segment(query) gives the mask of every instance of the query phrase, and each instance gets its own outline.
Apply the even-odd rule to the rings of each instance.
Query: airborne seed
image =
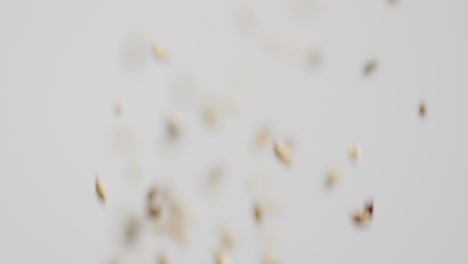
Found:
[[[271,131],[269,127],[265,126],[258,131],[256,137],[256,144],[257,148],[261,148],[263,147],[270,141],[271,137]]]
[[[339,171],[336,169],[330,169],[327,174],[326,176],[325,183],[328,188],[332,188],[336,183],[336,182],[338,179],[339,175]]]
[[[274,144],[274,151],[276,155],[286,166],[290,167],[292,162],[291,151],[290,146],[287,144],[283,142],[275,141]]]
[[[354,144],[352,145],[350,145],[348,149],[348,155],[349,159],[353,162],[355,162],[360,158],[361,152],[360,147],[358,145]]]
[[[165,63],[169,63],[170,58],[168,53],[165,47],[160,44],[156,43],[151,46],[151,50],[156,59],[157,59]]]
[[[224,246],[224,247],[228,248],[232,248],[234,246],[236,239],[236,235],[233,230],[227,228],[222,231],[222,242]]]
[[[369,75],[373,73],[377,69],[378,63],[376,59],[370,59],[364,66],[363,71],[364,75]]]
[[[106,202],[106,192],[104,188],[97,177],[96,176],[95,186],[96,192],[101,201],[104,203]]]
[[[257,223],[260,224],[262,222],[263,214],[262,210],[258,204],[257,203],[254,207],[254,217]]]
[[[231,257],[225,252],[220,250],[216,252],[215,255],[216,264],[232,264],[232,261]]]
[[[419,114],[421,118],[424,118],[426,116],[427,110],[426,104],[423,102],[421,102],[419,106]]]

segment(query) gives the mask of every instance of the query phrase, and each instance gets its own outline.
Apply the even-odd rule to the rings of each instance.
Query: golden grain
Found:
[[[282,161],[286,166],[290,167],[292,162],[292,158],[291,149],[289,145],[283,142],[277,141],[275,141],[274,144],[274,151],[278,159]]]

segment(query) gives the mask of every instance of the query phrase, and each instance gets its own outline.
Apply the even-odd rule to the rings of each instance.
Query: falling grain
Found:
[[[256,138],[255,140],[257,149],[258,148],[262,148],[266,145],[268,144],[268,143],[271,139],[271,129],[267,126],[263,126],[257,133]]]
[[[353,214],[352,218],[355,224],[361,226],[363,226],[369,224],[372,218],[373,214],[373,201],[369,202],[361,212],[356,212],[358,213]]]
[[[99,178],[96,177],[95,186],[96,191],[97,195],[102,202],[105,203],[106,201],[106,192],[99,179]]]
[[[141,229],[141,225],[139,219],[135,216],[130,216],[124,226],[124,242],[128,245],[130,245],[134,243],[137,239],[140,233]]]
[[[206,125],[212,127],[217,123],[217,119],[218,119],[216,111],[213,105],[205,105],[202,109],[202,117]]]
[[[270,254],[268,254],[263,257],[263,264],[279,264],[280,262],[277,257],[274,256]]]
[[[120,100],[119,100],[115,103],[114,108],[114,113],[116,117],[121,117],[123,113],[123,102]]]
[[[216,264],[232,264],[232,260],[230,256],[225,252],[221,250],[217,250],[219,251],[215,252],[215,260]]]
[[[167,258],[166,254],[162,253],[163,254],[160,254],[157,258],[156,264],[167,264],[169,263]]]
[[[419,105],[419,114],[421,118],[425,118],[426,114],[427,114],[427,108],[425,103],[423,102],[422,101]]]
[[[338,169],[334,168],[328,171],[326,175],[325,182],[326,187],[330,188],[334,187],[337,181],[339,176],[339,172]]]
[[[235,233],[232,229],[226,228],[222,230],[221,237],[222,243],[226,249],[227,247],[228,249],[233,247],[236,241],[236,237],[237,238]]]
[[[290,146],[286,143],[278,141],[275,141],[274,144],[274,151],[278,159],[283,162],[286,166],[290,167],[292,162],[292,157],[291,150]]]
[[[163,45],[156,43],[151,46],[151,50],[156,59],[160,60],[160,61],[165,63],[169,63],[170,59],[169,53]]]
[[[261,208],[258,204],[255,204],[254,207],[254,218],[258,225],[259,224],[262,222],[263,216],[263,212]]]
[[[377,70],[378,63],[376,59],[370,59],[364,66],[363,71],[364,75],[369,75],[375,72],[376,68]]]
[[[177,139],[181,136],[182,132],[182,128],[181,123],[178,118],[174,117],[170,117],[167,121],[167,133],[170,139]]]
[[[361,152],[359,145],[355,144],[348,146],[348,159],[349,157],[350,161],[355,162],[360,158]]]

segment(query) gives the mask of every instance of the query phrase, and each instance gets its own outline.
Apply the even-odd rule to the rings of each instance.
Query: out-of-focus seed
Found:
[[[218,117],[217,119],[217,114],[215,110],[214,106],[210,105],[205,105],[202,109],[202,117],[205,123],[209,126],[213,126],[216,124]]]
[[[368,203],[362,211],[354,214],[353,216],[353,220],[355,224],[360,225],[364,225],[368,224],[371,220],[373,215],[373,203],[372,201]]]
[[[419,105],[419,114],[421,118],[424,118],[426,116],[427,110],[426,104],[423,102],[422,101]]]
[[[261,148],[265,146],[271,139],[271,130],[268,126],[264,126],[257,132],[256,139],[256,144],[257,148]]]
[[[254,207],[254,215],[255,221],[258,223],[256,224],[261,224],[263,217],[263,212],[261,208],[258,204],[255,204]]]
[[[236,235],[232,229],[226,228],[222,230],[222,242],[225,248],[231,248],[233,247],[235,243],[237,238]]]
[[[153,185],[148,192],[147,197],[147,202],[153,202],[153,200],[157,197],[160,192],[158,186],[154,185]]]
[[[134,243],[138,237],[141,229],[140,223],[139,219],[135,216],[131,216],[127,221],[125,224],[124,229],[124,242],[129,245]]]
[[[95,187],[97,195],[102,202],[105,203],[106,201],[106,192],[99,179],[99,178],[96,177],[95,183]]]
[[[167,121],[167,132],[169,137],[173,139],[176,139],[180,137],[182,132],[182,129],[180,121],[175,117],[170,117]]]
[[[326,175],[325,183],[328,188],[330,188],[334,187],[339,177],[339,173],[338,169],[334,168],[328,171]]]
[[[151,50],[156,59],[157,59],[165,63],[169,63],[170,59],[169,53],[163,45],[158,43],[156,43],[151,46]]]
[[[218,250],[215,254],[215,260],[216,264],[232,264],[232,260],[230,256],[225,252],[221,250]]]
[[[167,264],[169,263],[167,258],[166,254],[163,253],[159,255],[156,262],[158,264]]]
[[[378,61],[375,59],[370,59],[364,66],[363,71],[364,75],[369,75],[376,71],[378,65]]]
[[[114,113],[116,117],[121,117],[123,113],[123,102],[120,100],[116,102],[114,106]]]
[[[291,166],[292,160],[291,148],[290,147],[287,143],[279,141],[275,141],[274,144],[274,151],[279,160],[280,160],[286,165],[289,167]]]
[[[263,264],[279,264],[280,262],[277,257],[274,256],[270,254],[266,254],[263,258]]]
[[[247,31],[251,31],[256,25],[257,19],[254,8],[248,5],[244,5],[239,7],[238,12],[238,20],[241,30]]]
[[[348,155],[349,159],[353,162],[355,162],[360,158],[361,152],[360,148],[357,144],[353,144],[348,147]]]

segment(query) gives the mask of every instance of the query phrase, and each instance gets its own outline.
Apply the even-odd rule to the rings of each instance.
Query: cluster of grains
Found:
[[[154,184],[147,190],[143,216],[133,215],[127,217],[123,230],[124,242],[129,245],[135,243],[146,229],[145,225],[149,223],[161,233],[168,235],[182,244],[187,242],[188,231],[192,217],[184,204],[167,188],[162,185]],[[293,152],[294,140],[276,138],[270,126],[264,125],[258,128],[254,136],[254,145],[256,149],[267,149],[276,156],[276,160],[290,172],[293,162]],[[239,217],[246,215],[253,217],[253,221],[259,230],[265,226],[265,221],[271,216],[267,213],[276,205],[271,201],[266,201],[265,197],[258,198],[265,192],[265,179],[258,177],[251,177],[248,183],[248,189],[253,196],[250,212],[241,212]],[[226,227],[220,230],[220,244],[214,249],[210,249],[214,257],[214,264],[234,264],[230,251],[237,245],[239,238],[232,227]],[[218,103],[200,104],[197,113],[201,116],[201,120],[204,125],[210,127],[215,127],[223,116]],[[254,31],[257,21],[257,15],[252,6],[243,6],[238,13],[239,24],[242,30]],[[183,128],[181,119],[176,116],[169,116],[164,123],[167,139],[176,140],[187,134]],[[322,56],[317,50],[307,45],[293,52],[303,64],[318,66]],[[215,164],[208,174],[206,181],[210,189],[219,187],[220,183],[226,178],[226,164]],[[366,226],[371,222],[373,215],[373,201],[366,203],[364,208],[352,215],[352,221],[359,226]],[[266,37],[266,48],[272,53],[278,53],[287,46],[287,41],[282,34],[274,33]],[[150,47],[152,54],[156,60],[165,64],[169,64],[171,56],[165,46],[160,43],[153,43]],[[327,189],[331,190],[342,177],[342,172],[336,167],[330,167],[325,174],[324,184]],[[361,147],[356,144],[350,144],[347,149],[348,160],[353,164],[357,164],[361,157]],[[362,69],[363,76],[370,76],[376,72],[379,64],[377,58],[372,58],[365,63]],[[100,201],[105,205],[107,198],[106,190],[98,177],[95,178],[95,191]],[[239,110],[240,102],[234,97],[221,104],[226,111],[231,112]],[[260,261],[264,264],[280,264],[279,259],[267,251]],[[118,100],[114,106],[114,113],[117,118],[122,117],[124,110],[123,100]],[[165,252],[156,255],[156,264],[169,264],[169,259]],[[427,113],[427,107],[425,102],[420,102],[418,108],[420,118],[425,118]],[[389,0],[393,5],[398,2]],[[305,5],[306,1],[300,5]]]

